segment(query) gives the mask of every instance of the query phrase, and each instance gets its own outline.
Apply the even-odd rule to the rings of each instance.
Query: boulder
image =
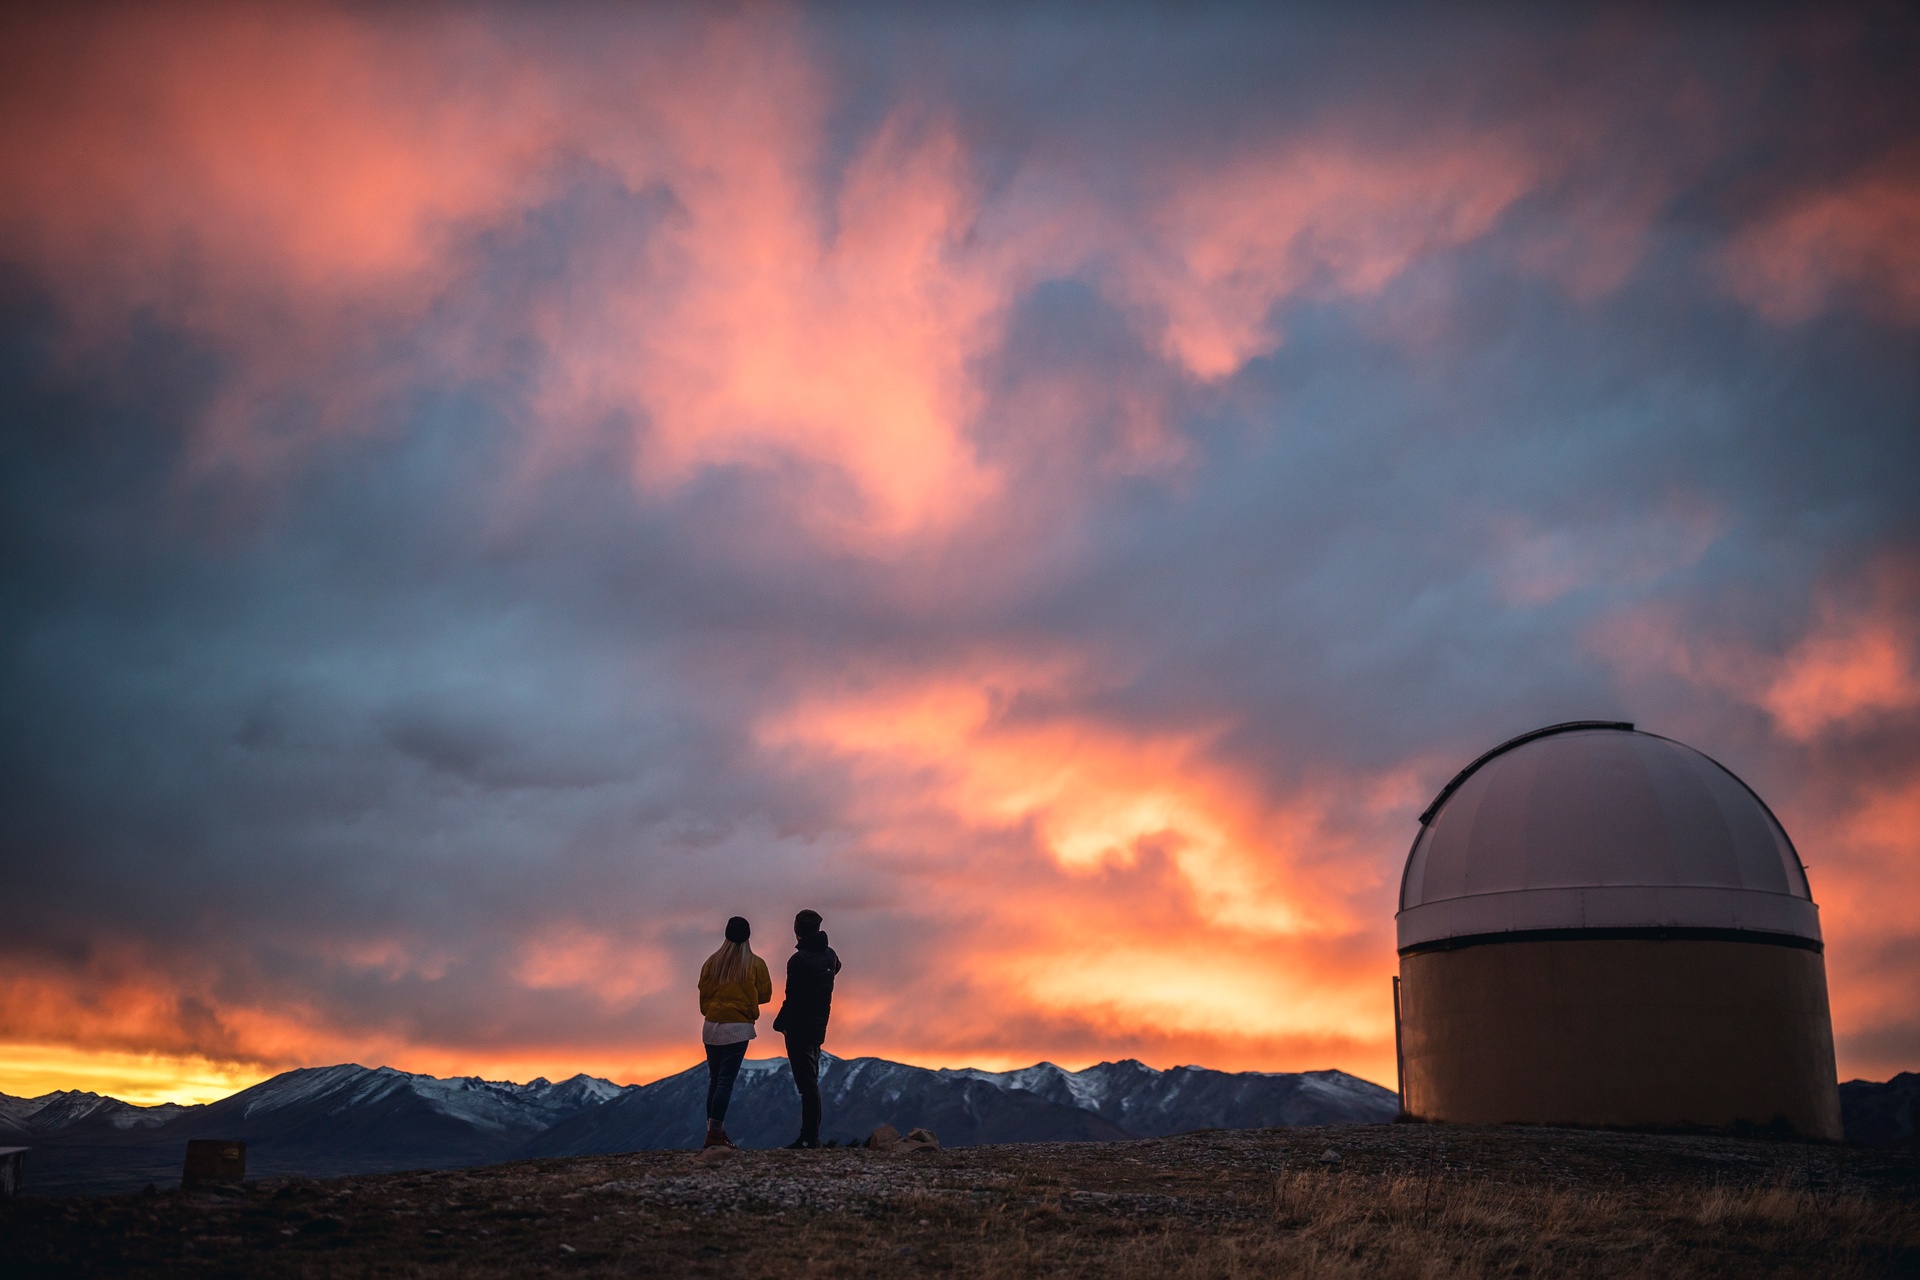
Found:
[[[879,1152],[892,1151],[900,1146],[902,1139],[897,1130],[889,1124],[882,1124],[873,1130],[864,1144],[867,1148]]]
[[[913,1150],[940,1150],[939,1140],[935,1133],[925,1128],[914,1128],[908,1133],[903,1141],[903,1146]]]

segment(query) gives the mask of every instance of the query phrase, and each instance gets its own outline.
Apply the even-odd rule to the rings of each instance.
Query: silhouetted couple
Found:
[[[723,1126],[733,1089],[762,1005],[772,999],[771,979],[766,963],[750,949],[750,922],[736,915],[727,921],[724,944],[704,962],[699,979],[700,1007],[705,1019],[703,1035],[709,1073],[705,1147],[734,1147]],[[821,1117],[819,1062],[829,1018],[834,979],[841,966],[815,911],[803,910],[795,916],[796,951],[788,960],[785,998],[772,1028],[785,1036],[788,1061],[802,1103],[801,1133],[791,1148],[818,1148]]]

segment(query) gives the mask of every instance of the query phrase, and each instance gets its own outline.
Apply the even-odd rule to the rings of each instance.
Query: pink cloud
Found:
[[[1269,312],[1285,298],[1373,297],[1427,254],[1456,248],[1486,233],[1502,211],[1539,181],[1540,165],[1518,147],[1493,138],[1445,137],[1398,151],[1333,135],[1233,157],[1219,168],[1176,169],[1159,177],[1166,193],[1149,215],[1146,252],[1120,255],[1116,269],[1121,295],[1160,319],[1160,342],[1169,355],[1202,380],[1220,378],[1277,348],[1283,336],[1269,326]]]
[[[1795,193],[1774,212],[1745,229],[1728,248],[1724,261],[1729,289],[1775,323],[1803,321],[1825,309],[1839,292],[1849,292],[1906,323],[1920,322],[1920,153],[1905,149],[1886,156],[1846,180],[1824,188]]]
[[[1375,296],[1422,258],[1472,242],[1556,166],[1540,144],[1436,123],[1426,135],[1389,149],[1329,126],[1248,142],[1204,160],[1161,160],[1131,209],[1059,175],[1018,175],[999,198],[981,188],[967,140],[935,111],[904,104],[835,169],[827,125],[832,89],[781,12],[610,28],[585,64],[478,19],[299,8],[274,15],[216,5],[187,22],[146,13],[113,23],[50,20],[17,26],[16,39],[43,54],[0,118],[0,242],[44,268],[88,332],[150,307],[222,345],[238,369],[203,433],[209,461],[269,466],[300,442],[281,405],[298,401],[322,431],[364,431],[425,367],[453,380],[499,360],[504,347],[531,336],[541,357],[529,431],[536,457],[560,458],[612,416],[634,423],[636,484],[661,493],[714,466],[782,474],[798,521],[816,537],[877,552],[985,514],[1004,482],[973,443],[984,401],[977,364],[1002,341],[1012,304],[1039,280],[1085,274],[1132,314],[1149,340],[1191,378],[1219,380],[1282,341],[1269,315],[1286,300]],[[527,334],[421,327],[471,267],[475,234],[514,235],[577,162],[605,166],[632,192],[664,191],[672,209],[653,230],[591,226],[572,244],[557,287],[527,301]],[[1181,456],[1150,400],[1134,400],[1114,426],[1133,465],[1164,466]],[[1072,429],[1080,414],[1029,396],[1027,432]]]

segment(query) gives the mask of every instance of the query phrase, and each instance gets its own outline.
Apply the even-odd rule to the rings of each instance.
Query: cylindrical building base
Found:
[[[1415,1118],[1462,1123],[1523,1123],[1634,1127],[1780,1126],[1809,1137],[1839,1140],[1841,1124],[1823,957],[1810,949],[1741,941],[1619,938],[1497,941],[1401,957],[1405,1110]]]

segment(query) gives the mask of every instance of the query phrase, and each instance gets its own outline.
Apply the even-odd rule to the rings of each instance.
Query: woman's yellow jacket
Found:
[[[761,1004],[771,1001],[772,987],[769,970],[764,960],[756,955],[751,959],[751,979],[722,983],[715,978],[712,957],[703,965],[699,979],[700,1006],[703,1016],[710,1021],[723,1023],[756,1022]]]

